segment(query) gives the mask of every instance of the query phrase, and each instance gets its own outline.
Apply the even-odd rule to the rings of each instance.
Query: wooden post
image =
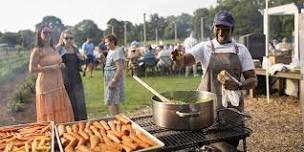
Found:
[[[302,117],[303,129],[303,134],[304,132],[304,100],[304,90],[301,89],[304,89],[304,79],[303,81],[304,75],[304,14],[299,14],[299,27],[298,25],[299,29],[299,51],[300,67],[302,79],[300,81],[299,90],[300,94],[299,99],[301,106]],[[296,35],[295,36],[296,38]]]

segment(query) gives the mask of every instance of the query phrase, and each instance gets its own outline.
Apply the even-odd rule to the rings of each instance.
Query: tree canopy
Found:
[[[218,4],[214,7],[206,8],[201,8],[194,10],[193,14],[189,14],[183,13],[179,15],[163,17],[156,13],[150,14],[146,20],[146,35],[147,41],[162,40],[171,40],[175,38],[175,26],[176,24],[177,37],[180,41],[184,40],[192,30],[194,33],[196,38],[201,39],[201,20],[203,20],[204,38],[212,37],[212,24],[214,15],[220,10],[229,10],[233,15],[235,20],[234,35],[237,38],[242,35],[250,33],[263,33],[263,17],[259,11],[260,10],[265,8],[265,0],[217,0]],[[63,24],[60,18],[53,16],[45,16],[41,22],[36,24],[36,28],[41,25],[46,24],[53,28],[55,41],[58,40],[60,32],[65,29],[71,29],[75,36],[75,42],[79,47],[84,42],[86,37],[89,36],[93,38],[95,46],[98,44],[104,35],[112,33],[112,27],[114,34],[119,38],[119,45],[123,45],[124,35],[124,27],[126,24],[127,34],[127,44],[134,40],[143,41],[143,29],[144,25],[143,23],[137,24],[133,24],[131,21],[119,20],[115,18],[111,18],[107,23],[107,29],[101,30],[94,21],[86,19],[73,26],[67,26]],[[279,39],[284,36],[290,37],[294,31],[293,20],[294,20],[293,16],[270,16],[270,38],[277,38]],[[0,43],[6,43],[14,45],[20,45],[24,47],[28,47],[32,44],[34,35],[32,31],[24,30],[17,33],[8,32],[4,33],[0,33]],[[304,3],[304,0],[269,0],[269,7],[277,6],[292,3]]]

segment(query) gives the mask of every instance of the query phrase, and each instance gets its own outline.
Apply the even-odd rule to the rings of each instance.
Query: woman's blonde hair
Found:
[[[63,39],[64,39],[64,35],[67,34],[72,36],[73,35],[71,31],[69,30],[65,30],[61,32],[59,40],[56,46],[57,47],[64,47],[65,45]],[[73,41],[72,46],[75,47],[76,47]]]

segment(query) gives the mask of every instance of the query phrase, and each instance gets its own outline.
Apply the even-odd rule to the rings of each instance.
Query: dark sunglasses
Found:
[[[73,40],[73,37],[66,37],[63,39],[68,40]]]
[[[53,32],[49,31],[43,31],[43,34],[51,34]]]

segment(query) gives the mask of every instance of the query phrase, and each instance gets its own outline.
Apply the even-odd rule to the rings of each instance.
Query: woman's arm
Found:
[[[114,81],[118,81],[121,77],[123,73],[123,70],[124,66],[123,68],[124,62],[123,64],[124,60],[120,59],[116,61],[115,62],[116,71],[113,78]]]
[[[42,70],[42,69],[39,65],[39,50],[38,48],[34,48],[32,52],[31,53],[29,64],[29,71],[30,73],[41,72]]]
[[[122,76],[124,68],[124,60],[122,59],[118,59],[120,60],[115,61],[116,72],[115,73],[113,79],[112,79],[110,84],[110,88],[112,88],[116,86],[117,81],[119,81],[119,80]]]
[[[40,72],[50,70],[57,69],[63,66],[62,64],[58,64],[46,66],[43,67],[39,65],[40,56],[39,53],[40,50],[38,48],[34,48],[31,54],[29,64],[29,72],[32,73]]]

